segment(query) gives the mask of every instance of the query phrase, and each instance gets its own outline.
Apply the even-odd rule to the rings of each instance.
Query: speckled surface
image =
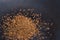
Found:
[[[5,12],[10,12],[8,11],[12,8],[16,9],[15,8],[21,7],[25,8],[29,7],[33,8],[32,7],[39,9],[40,11],[43,15],[43,16],[47,17],[47,16],[53,19],[57,26],[56,35],[57,33],[56,38],[56,40],[60,40],[60,32],[59,34],[60,30],[60,24],[59,26],[60,20],[59,22],[60,18],[60,10],[59,12],[60,8],[58,7],[60,7],[59,3],[60,5],[59,0],[44,0],[46,1],[42,0],[28,0],[28,3],[27,0],[26,1],[24,0],[7,0],[9,1],[5,0],[0,0],[0,17],[5,14],[7,13]]]

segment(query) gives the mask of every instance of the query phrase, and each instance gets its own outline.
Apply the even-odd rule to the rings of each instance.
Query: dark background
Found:
[[[4,13],[8,11],[7,10],[14,8],[22,7],[23,8],[28,8],[26,7],[31,8],[36,8],[40,10],[44,16],[47,16],[53,19],[56,25],[56,40],[60,40],[60,10],[59,12],[60,8],[60,0],[0,0],[0,16],[6,14]]]

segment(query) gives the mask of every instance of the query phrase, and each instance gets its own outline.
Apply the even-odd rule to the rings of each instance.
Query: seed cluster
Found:
[[[41,13],[36,13],[39,12],[34,9],[20,9],[18,13],[12,13],[12,15],[8,14],[6,15],[2,18],[3,22],[2,29],[3,27],[3,36],[2,36],[4,40],[51,40],[49,39],[54,40],[54,35],[55,27],[53,22],[50,22],[52,21],[48,19],[46,20],[43,18],[42,17]]]
[[[39,33],[38,32],[38,29],[37,29],[35,24],[34,24],[30,18],[25,17],[21,15],[17,15],[16,17],[15,15],[13,19],[9,18],[11,17],[7,17],[7,19],[3,22],[4,24],[3,25],[4,35],[7,40],[9,39],[14,40],[27,40],[35,34]]]

